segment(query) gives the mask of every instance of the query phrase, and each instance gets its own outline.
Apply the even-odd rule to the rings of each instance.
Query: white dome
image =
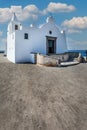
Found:
[[[52,16],[48,16],[50,17],[47,17],[46,21],[47,23],[52,22],[54,23],[55,21],[53,17]]]

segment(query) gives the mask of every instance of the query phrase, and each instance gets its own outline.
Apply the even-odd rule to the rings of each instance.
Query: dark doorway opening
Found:
[[[48,37],[47,35],[46,46],[47,49],[45,50],[47,50],[47,54],[55,54],[56,52],[56,37]]]
[[[54,53],[55,52],[54,49],[54,45],[55,41],[53,40],[49,40],[48,38],[48,53],[51,54],[49,53]]]

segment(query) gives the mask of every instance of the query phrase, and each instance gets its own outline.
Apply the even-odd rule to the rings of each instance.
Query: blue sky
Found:
[[[15,12],[18,19],[23,25],[28,26],[32,23],[36,24],[38,26],[44,23],[47,17],[51,14],[52,14],[55,19],[56,23],[59,27],[61,29],[62,29],[66,30],[66,34],[68,47],[70,49],[87,49],[87,0],[51,0],[53,1],[49,0],[0,0],[0,50],[4,49],[6,44],[6,40],[7,26],[12,16],[12,12]]]

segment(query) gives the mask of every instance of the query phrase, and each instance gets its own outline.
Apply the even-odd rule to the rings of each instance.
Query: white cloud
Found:
[[[26,10],[30,13],[38,14],[39,13],[39,9],[34,5],[29,5],[25,7],[24,10]]]
[[[75,7],[72,5],[68,5],[64,3],[58,3],[50,2],[48,5],[48,7],[46,9],[40,10],[39,9],[36,5],[30,4],[32,5],[27,5],[27,6],[23,8],[22,6],[12,6],[9,8],[0,8],[0,23],[8,22],[11,18],[12,17],[12,13],[15,12],[17,16],[18,20],[24,21],[25,20],[29,18],[30,19],[34,19],[34,20],[38,18],[39,15],[43,15],[43,14],[45,15],[49,13],[49,12],[53,13],[64,12],[70,12],[75,10]]]
[[[17,16],[18,19],[22,21],[23,21],[29,18],[31,19],[35,19],[34,20],[38,18],[38,16],[40,13],[39,9],[34,5],[29,5],[23,8],[21,7],[23,6],[11,6],[11,7],[12,12],[15,12]]]
[[[12,6],[8,9],[12,12],[21,13],[22,11],[22,6]]]
[[[75,10],[75,7],[72,5],[68,5],[64,3],[60,3],[50,2],[47,8],[43,11],[45,15],[47,13],[49,12],[52,13],[67,12],[70,12]]]
[[[34,20],[38,18],[38,14],[39,15],[41,11],[34,5],[29,5],[23,8],[21,7],[23,6],[12,6],[9,8],[0,8],[0,23],[8,22],[11,18],[12,17],[12,13],[15,12],[17,16],[18,19],[22,21],[23,21],[29,18],[31,19],[35,19]]]
[[[0,8],[0,23],[7,22],[11,17],[11,13],[9,8]]]
[[[64,26],[68,28],[82,29],[86,29],[87,27],[87,16],[83,17],[73,17],[73,18],[69,20],[65,20],[62,24],[62,26]]]

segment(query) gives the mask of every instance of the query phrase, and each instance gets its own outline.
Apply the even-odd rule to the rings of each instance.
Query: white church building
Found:
[[[55,23],[55,21],[53,17],[51,16],[46,19],[46,23],[39,27],[33,26],[35,25],[30,25],[29,27],[25,28],[17,19],[15,13],[14,13],[12,18],[8,26],[7,35],[7,57],[11,62],[15,63],[32,62],[32,63],[34,62],[33,60],[32,53],[40,53],[44,55],[58,54],[62,54],[66,52],[67,52],[67,47],[66,40],[65,31],[60,31],[58,27]]]

